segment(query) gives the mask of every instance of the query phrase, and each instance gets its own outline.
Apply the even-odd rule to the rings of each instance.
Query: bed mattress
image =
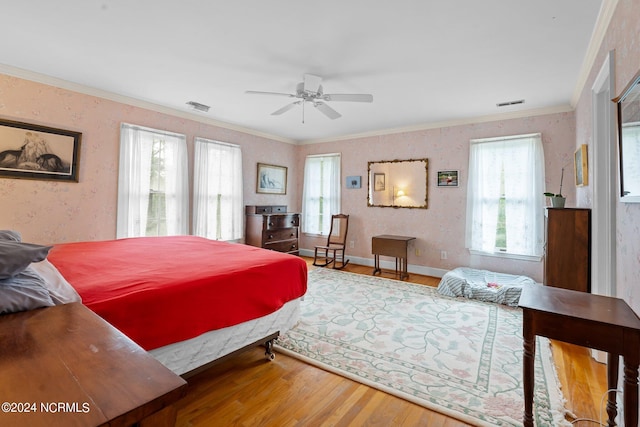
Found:
[[[278,332],[283,333],[292,328],[299,319],[300,307],[300,298],[287,303],[280,309],[274,313],[233,326],[208,332],[194,338],[178,343],[170,344],[150,351],[151,355],[176,374],[182,375],[196,369],[272,334]]]
[[[209,331],[221,329],[274,313],[287,303],[300,297],[306,292],[307,276],[306,262],[299,257],[245,245],[210,240],[193,236],[172,236],[134,238],[103,241],[56,244],[47,257],[80,295],[84,304],[147,350],[190,339]]]

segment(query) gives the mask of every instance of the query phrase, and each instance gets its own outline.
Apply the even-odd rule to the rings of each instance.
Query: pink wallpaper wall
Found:
[[[409,264],[440,269],[448,269],[464,265],[529,275],[542,281],[542,263],[471,256],[464,247],[464,238],[468,145],[469,139],[536,132],[542,132],[546,160],[547,180],[551,189],[558,187],[561,167],[571,159],[575,138],[573,112],[371,137],[331,143],[296,146],[71,91],[0,74],[0,117],[83,132],[79,183],[0,178],[0,227],[20,230],[26,241],[46,243],[109,239],[115,237],[119,133],[120,122],[125,122],[187,134],[190,151],[193,137],[198,136],[240,144],[243,152],[244,188],[245,204],[287,204],[291,210],[300,210],[301,180],[305,155],[341,151],[343,184],[347,175],[363,176],[362,189],[343,189],[343,211],[351,214],[350,239],[355,243],[350,255],[370,259],[370,239],[372,235],[386,233],[417,236],[417,240],[409,259]],[[419,158],[429,158],[429,208],[425,210],[411,209],[367,208],[366,175],[368,161]],[[256,162],[272,163],[288,167],[288,192],[283,196],[255,194]],[[436,171],[460,169],[461,183],[458,188],[436,188]],[[300,248],[312,248],[319,240],[303,236]],[[440,260],[441,250],[448,251],[448,260]],[[569,193],[568,206],[575,205],[575,198]]]
[[[113,239],[116,234],[116,211],[120,123],[125,122],[186,134],[190,153],[194,136],[198,136],[238,144],[243,148],[244,196],[246,204],[284,204],[296,207],[299,202],[296,185],[290,185],[298,174],[294,145],[284,143],[104,99],[0,74],[0,118],[31,123],[82,132],[79,178],[79,183],[0,178],[0,229],[19,229],[25,241],[41,243],[55,243],[75,241]],[[289,166],[289,186],[286,196],[255,194],[257,161]]]
[[[20,230],[27,241],[46,243],[115,238],[119,126],[122,121],[187,134],[190,147],[194,135],[240,144],[243,150],[244,196],[246,204],[288,204],[292,210],[300,209],[301,181],[305,155],[310,154],[342,152],[343,211],[352,215],[349,234],[355,245],[349,252],[352,256],[371,259],[370,240],[372,235],[386,233],[417,236],[417,240],[409,259],[409,264],[446,270],[463,265],[529,275],[542,281],[542,263],[470,255],[464,247],[464,236],[469,139],[536,132],[543,134],[547,188],[557,192],[562,166],[570,162],[578,144],[591,144],[591,87],[607,53],[615,48],[616,90],[621,90],[639,69],[640,2],[636,0],[620,0],[574,114],[563,113],[362,138],[330,143],[297,146],[46,85],[0,74],[0,117],[83,132],[79,183],[74,183],[0,178],[0,227]],[[366,171],[368,161],[417,158],[429,158],[429,209],[417,210],[367,207]],[[617,293],[640,312],[640,289],[636,279],[640,266],[640,204],[617,204]],[[285,196],[255,194],[256,162],[272,163],[289,167],[288,190]],[[578,189],[565,180],[567,206],[590,207],[592,191],[591,186]],[[460,169],[461,182],[459,188],[437,188],[436,171]],[[350,175],[362,176],[362,189],[345,189],[344,178]],[[311,248],[319,241],[313,237],[301,236],[301,248]],[[443,250],[448,252],[448,260],[439,260]]]
[[[302,171],[305,155],[340,152],[342,156],[342,211],[351,215],[348,240],[354,240],[354,248],[347,251],[353,257],[371,258],[371,237],[378,234],[393,234],[417,237],[409,254],[408,264],[448,270],[460,266],[468,266],[515,274],[526,274],[542,282],[542,263],[484,256],[471,256],[465,246],[466,199],[469,144],[470,139],[542,132],[545,155],[546,180],[550,191],[558,192],[562,166],[572,161],[575,138],[575,118],[573,113],[561,113],[525,118],[457,126],[326,143],[300,146],[298,168]],[[403,209],[367,207],[367,161],[403,159],[428,158],[428,209]],[[457,188],[436,187],[437,170],[460,170],[461,183]],[[347,189],[344,184],[345,176],[362,176],[362,189]],[[299,246],[303,248],[311,248],[323,240],[304,235]],[[567,206],[576,206],[573,191],[567,191]],[[565,189],[570,190],[571,176],[565,175]],[[447,252],[447,260],[441,260],[439,254],[443,250]],[[419,249],[420,255],[416,255],[415,248]]]
[[[599,50],[595,61],[580,97],[576,110],[576,147],[580,144],[592,144],[592,105],[591,88],[609,52],[615,49],[615,85],[616,95],[619,95],[633,77],[640,69],[640,12],[640,3],[636,0],[619,0],[616,9]],[[636,313],[640,313],[640,285],[637,278],[640,271],[640,204],[617,203],[616,236],[617,277],[616,295],[626,300]],[[578,190],[579,203],[583,207],[591,207],[593,192],[593,187],[589,186]]]

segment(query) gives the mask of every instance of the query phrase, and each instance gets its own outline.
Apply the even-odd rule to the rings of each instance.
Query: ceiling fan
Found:
[[[317,109],[331,119],[337,119],[342,115],[324,102],[327,101],[352,102],[373,102],[373,96],[370,94],[324,94],[322,85],[321,84],[322,78],[311,74],[304,74],[304,81],[297,84],[295,94],[275,92],[253,91],[246,91],[247,94],[255,94],[285,96],[291,98],[297,98],[297,100],[271,113],[271,115],[278,115],[282,114],[296,106],[302,104],[303,110],[303,124],[304,122],[304,106],[305,102],[310,102]]]

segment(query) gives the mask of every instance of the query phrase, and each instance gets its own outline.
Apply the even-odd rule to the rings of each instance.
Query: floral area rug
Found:
[[[309,270],[308,291],[302,303],[300,321],[294,328],[281,336],[277,345],[282,352],[333,372],[471,424],[481,426],[521,426],[524,407],[522,376],[522,310],[498,304],[440,296],[435,288],[393,280],[326,269]],[[539,337],[536,344],[534,418],[537,427],[565,425],[563,400],[551,357],[548,340]]]

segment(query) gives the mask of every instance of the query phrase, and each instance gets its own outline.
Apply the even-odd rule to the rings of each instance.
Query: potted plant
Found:
[[[564,208],[566,199],[562,194],[562,190],[564,171],[564,166],[561,171],[560,189],[557,194],[549,192],[545,192],[544,195],[550,198],[551,203],[552,207],[559,208]]]

